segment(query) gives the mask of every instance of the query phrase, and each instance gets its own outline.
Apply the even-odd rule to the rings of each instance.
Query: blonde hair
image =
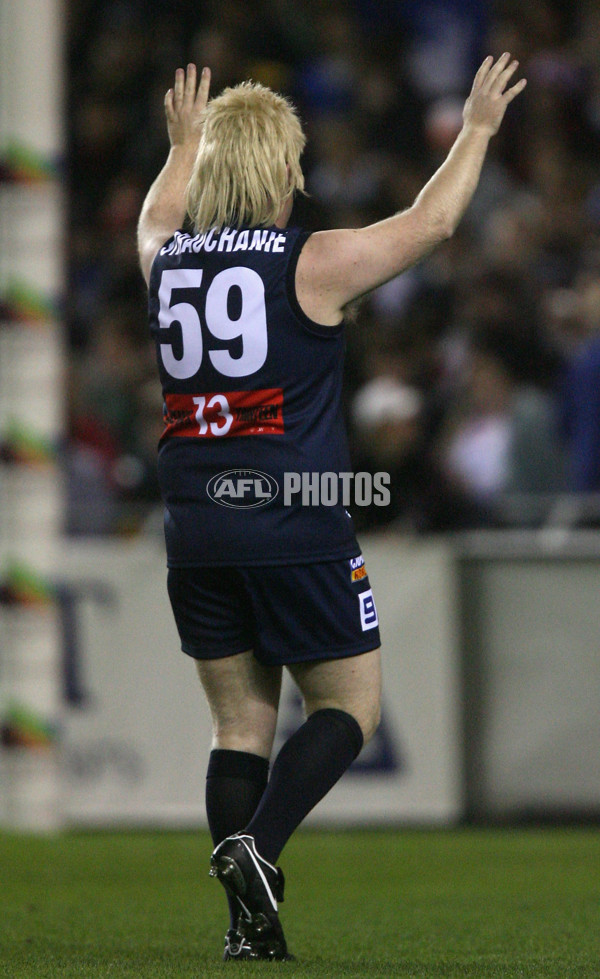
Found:
[[[186,207],[197,231],[204,232],[212,227],[235,226],[268,226],[274,224],[284,204],[295,190],[303,191],[304,180],[299,160],[306,141],[295,108],[287,99],[261,84],[247,81],[228,89],[207,104],[199,147],[186,194]]]

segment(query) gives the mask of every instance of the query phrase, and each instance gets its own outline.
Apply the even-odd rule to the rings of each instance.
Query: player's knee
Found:
[[[367,744],[374,736],[379,726],[381,719],[381,705],[379,699],[361,711],[361,716],[357,718],[362,731],[364,744]]]
[[[358,723],[361,729],[363,737],[363,744],[367,744],[372,739],[378,728],[381,718],[381,710],[380,697],[370,699],[364,699],[352,705],[348,705],[348,710]]]
[[[231,750],[247,752],[268,757],[272,749],[275,732],[276,714],[272,717],[264,713],[259,717],[242,713],[240,717],[227,715],[213,716],[213,736],[212,747]]]
[[[363,744],[367,744],[372,738],[376,732],[381,719],[381,706],[379,697],[371,699],[363,697],[358,700],[343,699],[338,701],[328,700],[310,703],[306,703],[306,713],[307,717],[321,709],[334,708],[351,715],[358,724],[361,730],[363,738]]]
[[[266,757],[270,757],[274,738],[264,732],[235,728],[237,729],[224,729],[214,730],[212,744],[212,749],[223,749],[253,754]]]

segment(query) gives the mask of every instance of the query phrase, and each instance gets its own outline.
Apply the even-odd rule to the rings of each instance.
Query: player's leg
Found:
[[[251,651],[221,659],[197,661],[197,668],[211,712],[213,727],[213,739],[206,780],[206,811],[212,838],[215,845],[244,826],[251,818],[267,785],[269,762],[275,732],[281,683],[281,669],[264,667],[256,661]]]
[[[183,650],[195,659],[198,672],[206,694],[213,721],[213,740],[206,780],[206,808],[210,831],[215,845],[247,823],[253,814],[267,784],[269,760],[275,729],[281,682],[281,669],[266,667],[257,662],[248,648],[254,641],[252,611],[238,575],[232,569],[172,568],[168,578],[168,590]],[[230,899],[230,926],[235,930],[239,913],[239,903]]]
[[[350,713],[359,723],[365,744],[370,741],[379,724],[381,708],[381,664],[380,647],[360,655],[341,659],[290,664],[288,668],[302,693],[307,717],[322,709],[338,709]]]
[[[206,811],[212,838],[215,845],[245,825],[253,815],[267,785],[269,762],[275,732],[281,683],[281,669],[264,667],[256,661],[250,650],[233,656],[215,660],[197,661],[197,668],[211,712],[213,727],[213,739],[206,780]]]
[[[269,762],[275,732],[281,683],[281,668],[261,666],[250,651],[228,657],[211,660],[197,660],[197,669],[210,709],[213,727],[213,739],[206,780],[206,813],[213,842],[215,846],[245,825],[254,813],[267,785]],[[230,924],[225,940],[225,958],[245,958],[255,955],[262,956],[238,930],[240,905],[235,895],[228,893]]]
[[[259,610],[256,614],[259,640],[257,654],[266,662],[283,662],[291,672],[303,695],[308,719],[282,748],[272,768],[269,784],[247,829],[255,838],[257,848],[269,862],[275,862],[292,832],[340,778],[373,734],[379,721],[381,688],[380,642],[377,613],[362,554],[353,558],[313,565],[301,565],[278,569],[277,577],[262,574],[251,582],[250,594]],[[260,589],[260,606],[256,601],[256,589]]]
[[[344,773],[376,730],[380,715],[381,685],[380,649],[376,649],[356,656],[328,661],[292,664],[289,668],[303,695],[308,719],[283,746],[273,766],[269,783],[257,809],[245,830],[254,838],[257,850],[271,863],[275,863],[286,842],[305,817],[325,796]]]
[[[217,659],[197,660],[196,666],[208,703],[211,714],[213,731],[212,750],[249,752],[269,761],[275,733],[281,686],[282,671],[281,667],[264,666],[254,657],[252,649],[239,654]]]
[[[269,759],[275,734],[282,673],[281,667],[267,667],[260,664],[250,651],[223,659],[197,662],[198,672],[210,707],[213,724],[213,743],[206,781],[206,809],[213,842],[217,845],[244,827],[253,814],[267,785]],[[254,914],[265,898],[263,883],[259,875],[253,882],[247,875],[241,888],[232,887],[227,876],[218,874],[227,891],[231,922],[226,938],[224,958],[290,959],[275,905],[267,925],[267,935],[263,934]],[[273,868],[272,886],[278,900],[283,900],[283,876]]]
[[[340,778],[376,727],[379,710],[380,683],[377,616],[366,573],[355,574],[362,565],[362,557],[319,565],[278,568],[244,569],[244,576],[253,605],[258,639],[255,655],[265,664],[305,663],[297,670],[311,713],[304,725],[286,742],[276,761],[270,779],[255,814],[244,831],[225,840],[212,854],[212,872],[237,896],[247,909],[246,926],[240,918],[240,927],[254,940],[263,940],[265,950],[275,958],[284,958],[287,951],[277,912],[283,892],[283,876],[274,863],[288,838],[305,816]],[[324,667],[328,660],[339,660],[338,666]],[[318,660],[322,670],[313,668]]]
[[[344,773],[359,752],[365,740],[372,736],[378,723],[381,684],[379,648],[353,657],[327,662],[307,663],[290,668],[303,693],[309,716],[304,724],[286,742],[277,756],[270,779],[255,814],[244,831],[226,839],[215,851],[212,858],[213,871],[241,900],[246,916],[240,919],[240,930],[265,951],[261,957],[287,958],[287,947],[278,916],[278,902],[283,900],[283,874],[274,864],[288,839],[310,810],[321,800]]]

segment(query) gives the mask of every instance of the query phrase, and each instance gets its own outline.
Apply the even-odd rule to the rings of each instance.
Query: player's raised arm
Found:
[[[169,154],[165,165],[151,187],[144,201],[138,225],[138,249],[141,267],[145,279],[148,284],[152,262],[158,249],[183,223],[185,216],[185,191],[191,174],[201,135],[203,115],[208,99],[210,80],[210,70],[204,67],[197,87],[196,65],[189,64],[186,71],[178,69],[175,76],[174,87],[167,92],[165,98],[165,109],[170,146]]]
[[[525,88],[526,80],[522,79],[511,87],[507,87],[519,64],[506,52],[494,63],[491,57],[486,58],[477,73],[463,112],[463,126],[446,160],[425,186],[409,209],[385,220],[361,229],[326,231],[312,235],[301,254],[298,264],[296,283],[298,298],[306,313],[320,323],[338,323],[343,305],[385,282],[420,260],[438,244],[453,234],[469,203],[477,185],[490,138],[497,132],[508,104]]]

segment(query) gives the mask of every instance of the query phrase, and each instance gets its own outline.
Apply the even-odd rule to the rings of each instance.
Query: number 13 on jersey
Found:
[[[193,402],[197,407],[195,418],[199,427],[198,436],[206,435],[210,431],[211,435],[220,436],[226,435],[229,431],[233,422],[233,418],[228,401],[225,395],[221,394],[215,394],[209,399],[208,404],[205,396],[192,397]],[[204,416],[204,413],[206,406],[210,409],[217,409],[217,419],[208,422]]]

